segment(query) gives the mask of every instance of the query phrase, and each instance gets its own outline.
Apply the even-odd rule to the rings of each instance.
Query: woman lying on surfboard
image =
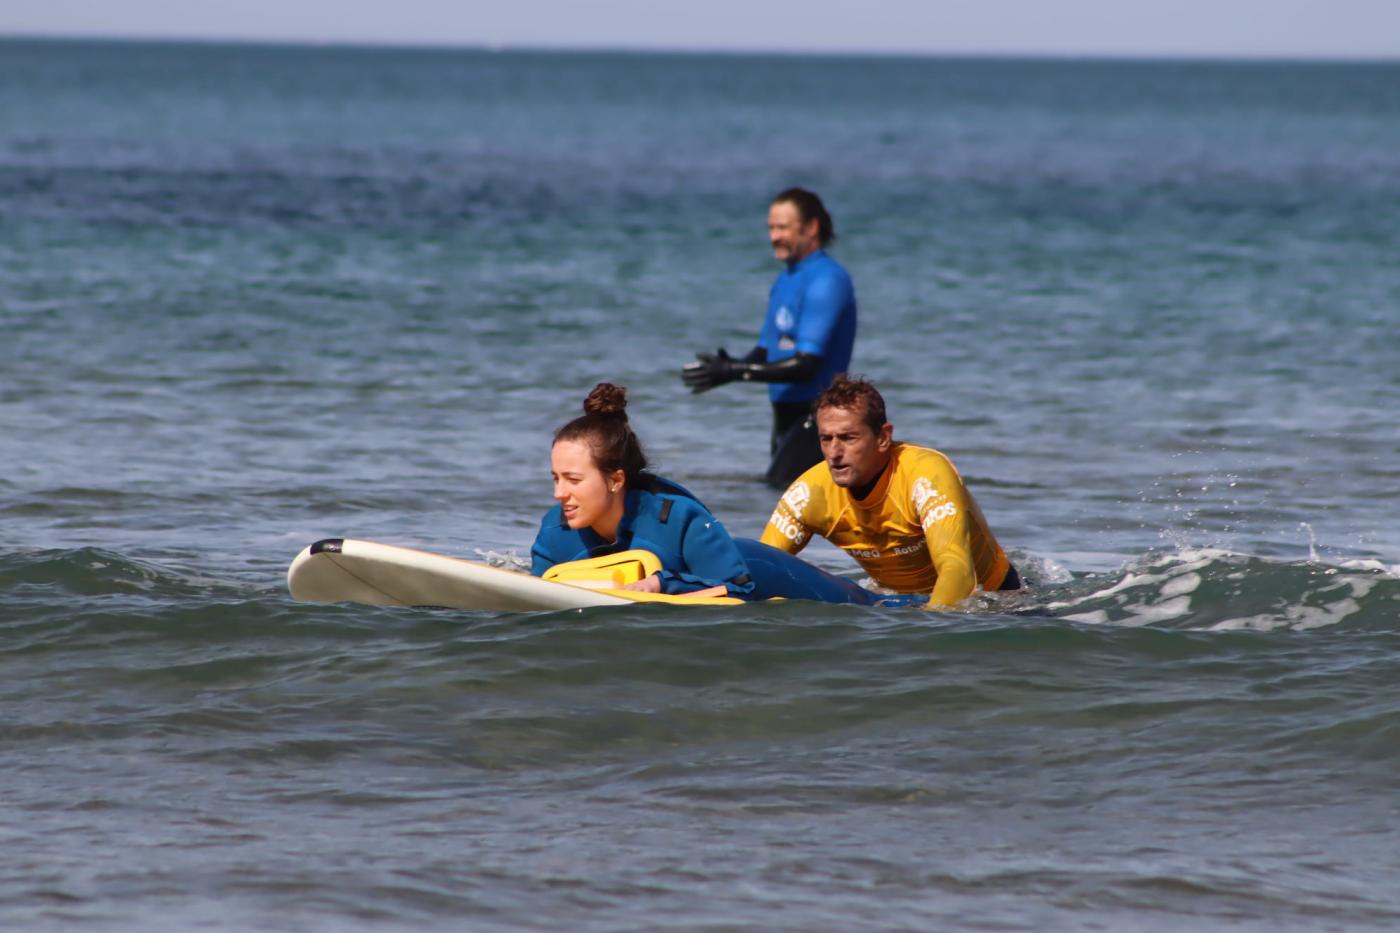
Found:
[[[599,383],[583,403],[584,413],[555,432],[550,460],[556,504],[545,516],[532,549],[532,573],[537,577],[556,564],[632,549],[650,550],[661,562],[662,570],[626,587],[644,592],[687,593],[722,586],[730,597],[752,598],[756,586],[742,554],[720,521],[684,487],[649,472],[645,455],[626,415],[626,389],[609,383]]]
[[[627,418],[625,388],[602,382],[585,399],[584,414],[561,427],[555,434],[550,460],[557,505],[545,515],[532,549],[532,574],[541,576],[554,565],[636,549],[650,551],[660,560],[662,570],[624,588],[677,595],[713,589],[714,594],[756,600],[776,597],[868,605],[877,601],[875,596],[852,581],[827,572],[781,550],[750,539],[730,537],[720,521],[685,487],[647,471],[647,460]]]

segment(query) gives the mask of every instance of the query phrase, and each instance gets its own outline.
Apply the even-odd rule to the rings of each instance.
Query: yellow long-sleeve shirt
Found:
[[[952,462],[940,451],[898,442],[891,449],[891,463],[867,498],[855,501],[849,491],[835,484],[824,461],[807,470],[785,491],[762,534],[762,542],[794,554],[801,550],[814,534],[821,535],[853,557],[878,584],[903,593],[931,592],[929,607],[951,606],[971,594],[979,584],[986,590],[997,590],[1007,575],[1010,563]]]

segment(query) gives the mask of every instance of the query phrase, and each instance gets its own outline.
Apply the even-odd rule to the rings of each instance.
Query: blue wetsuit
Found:
[[[650,490],[628,490],[624,502],[624,513],[615,542],[605,542],[590,529],[569,529],[558,504],[545,515],[531,551],[533,575],[539,576],[556,564],[638,548],[650,551],[662,561],[662,591],[674,595],[723,584],[731,596],[755,600],[779,597],[842,603],[871,604],[875,597],[852,581],[827,572],[785,552],[753,540],[731,538],[718,519],[683,486],[656,476]]]
[[[664,594],[684,593],[723,584],[732,596],[747,598],[754,593],[754,582],[734,541],[717,518],[681,485],[657,477],[649,489],[629,489],[625,495],[623,516],[614,542],[607,542],[590,529],[569,529],[558,504],[545,515],[532,549],[532,573],[538,577],[555,564],[634,549],[644,549],[656,555],[664,567],[659,575]]]
[[[822,358],[820,368],[812,378],[801,382],[772,382],[769,386],[770,399],[774,404],[811,402],[829,385],[836,375],[849,371],[857,324],[857,309],[853,283],[847,271],[820,248],[779,273],[771,289],[768,310],[756,344],[767,352],[766,361],[773,364],[801,352]]]

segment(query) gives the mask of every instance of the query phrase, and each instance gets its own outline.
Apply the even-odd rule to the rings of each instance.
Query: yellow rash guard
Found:
[[[1008,573],[1009,561],[951,461],[939,451],[898,442],[891,447],[891,462],[867,499],[856,501],[847,490],[836,485],[825,462],[815,465],[799,477],[782,496],[763,533],[762,542],[794,554],[800,551],[815,533],[826,538],[855,559],[878,584],[903,593],[931,592],[929,608],[950,606],[965,598],[980,584],[984,590],[997,590]]]

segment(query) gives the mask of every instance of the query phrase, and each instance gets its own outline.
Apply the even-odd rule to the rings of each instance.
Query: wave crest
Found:
[[[1400,569],[1374,561],[1349,561],[1337,566],[1315,561],[1280,561],[1210,548],[1184,548],[1166,553],[1149,553],[1113,573],[1085,576],[1047,595],[1056,597],[1035,607],[1055,617],[1096,624],[1155,625],[1180,629],[1223,630],[1305,630],[1344,623],[1372,627],[1394,624],[1396,602],[1400,600]]]

